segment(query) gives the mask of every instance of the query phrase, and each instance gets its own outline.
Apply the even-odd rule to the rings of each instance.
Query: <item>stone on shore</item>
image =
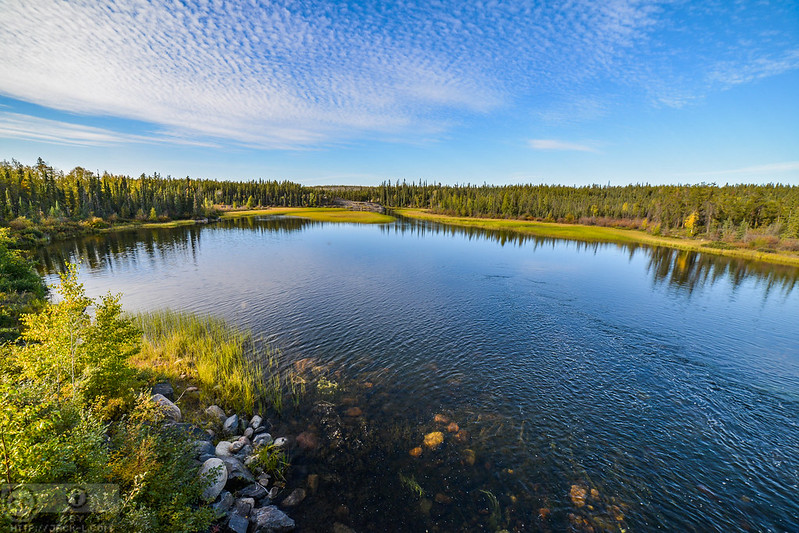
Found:
[[[152,387],[152,395],[161,394],[169,400],[174,402],[174,389],[168,381],[157,383]]]
[[[219,406],[215,405],[211,405],[204,411],[207,415],[216,421],[218,420],[220,424],[224,423],[227,418],[227,416],[223,410]]]
[[[198,474],[201,479],[207,477],[210,483],[204,490],[202,496],[204,500],[209,501],[215,500],[223,490],[228,481],[228,470],[222,460],[218,458],[211,458],[204,462]]]
[[[180,422],[182,418],[181,411],[178,406],[161,394],[154,394],[151,399],[160,406],[166,419],[176,422]]]
[[[233,414],[224,421],[223,426],[223,431],[228,434],[237,435],[239,431],[239,418],[237,414]]]
[[[215,454],[219,457],[228,457],[232,456],[231,449],[232,443],[228,441],[220,441],[215,448]]]
[[[215,455],[215,449],[213,445],[209,442],[205,440],[197,440],[192,445],[195,457],[199,457],[205,455]]]
[[[241,461],[233,457],[221,457],[220,459],[225,465],[227,469],[228,479],[226,487],[230,490],[235,490],[255,482],[255,479],[251,472],[244,465]]]
[[[271,505],[253,510],[255,527],[253,533],[283,533],[291,531],[295,528],[295,522],[282,511],[275,506]]]
[[[228,491],[223,491],[219,496],[218,500],[211,506],[216,516],[220,517],[225,515],[229,512],[232,507],[234,503],[234,498],[232,494]]]
[[[258,415],[254,415],[250,421],[249,426],[254,429],[255,429],[261,426],[263,421],[262,417]]]

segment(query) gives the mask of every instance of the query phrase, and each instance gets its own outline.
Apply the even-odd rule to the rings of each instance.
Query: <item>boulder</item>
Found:
[[[159,405],[166,419],[175,422],[180,422],[182,418],[181,411],[178,406],[161,394],[153,394],[152,399],[155,402]]]
[[[239,430],[239,418],[237,414],[233,414],[224,421],[223,426],[223,431],[228,434],[234,435],[238,434]]]
[[[266,497],[268,493],[264,487],[257,483],[252,484],[247,486],[239,491],[238,496],[244,498],[252,498],[258,500]]]
[[[223,516],[229,512],[232,507],[234,503],[234,498],[232,494],[228,491],[223,491],[219,496],[218,500],[212,505],[212,509],[217,517]]]
[[[219,406],[215,405],[210,405],[205,411],[206,414],[215,421],[217,421],[221,424],[224,423],[227,417],[224,411]]]
[[[232,443],[228,441],[220,441],[217,445],[215,449],[215,454],[219,457],[231,457],[232,455],[230,448],[231,448]]]
[[[158,394],[162,395],[171,401],[174,401],[174,389],[168,381],[164,381],[156,384],[152,387],[152,395]]]
[[[253,533],[283,533],[291,531],[295,528],[295,522],[282,511],[273,505],[255,509],[253,512],[255,528]]]
[[[200,457],[204,455],[209,455],[213,456],[215,453],[215,449],[213,445],[209,442],[205,440],[198,440],[194,442],[193,441],[192,445],[195,457]]]
[[[237,512],[232,512],[229,517],[227,527],[227,531],[234,533],[247,533],[249,526],[249,521],[247,517],[243,516]]]
[[[200,469],[198,476],[202,479],[207,479],[209,484],[204,490],[202,496],[204,500],[209,501],[215,500],[223,490],[228,481],[228,470],[224,462],[218,458],[212,458],[205,461]]]
[[[248,469],[244,465],[241,461],[233,457],[222,457],[219,459],[223,461],[227,469],[227,483],[226,487],[230,490],[235,490],[251,484],[255,482],[255,479]]]

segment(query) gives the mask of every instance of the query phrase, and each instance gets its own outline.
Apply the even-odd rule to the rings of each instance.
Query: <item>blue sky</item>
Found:
[[[376,184],[385,179],[427,180],[448,183],[598,183],[799,182],[799,4],[795,1],[659,1],[637,0],[500,1],[286,2],[195,0],[124,1],[0,0],[0,157],[32,163],[40,156],[63,171],[78,166],[138,176],[141,172],[226,179],[289,179],[307,184]]]

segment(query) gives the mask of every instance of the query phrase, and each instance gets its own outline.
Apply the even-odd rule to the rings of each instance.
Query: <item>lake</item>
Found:
[[[383,225],[330,224],[285,217],[233,219],[210,225],[118,233],[59,243],[39,251],[42,272],[52,284],[66,261],[82,260],[81,279],[90,297],[119,291],[129,312],[168,308],[215,314],[263,336],[282,351],[285,363],[320,367],[341,389],[322,403],[310,394],[307,405],[272,419],[276,434],[312,433],[321,439],[317,448],[293,451],[290,485],[302,486],[310,473],[319,476],[319,488],[291,513],[301,529],[340,521],[359,531],[557,531],[570,528],[575,531],[799,531],[799,270],[661,248],[552,240],[405,220]],[[445,442],[435,451],[422,447],[423,437],[439,430]],[[334,442],[326,432],[341,430],[343,436]],[[420,457],[408,452],[422,446]]]

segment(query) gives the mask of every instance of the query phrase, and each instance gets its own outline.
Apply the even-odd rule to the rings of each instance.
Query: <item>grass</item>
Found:
[[[142,351],[131,361],[135,366],[152,371],[175,382],[191,381],[197,384],[200,390],[200,401],[206,404],[217,403],[227,409],[250,413],[265,407],[267,402],[279,412],[282,407],[283,390],[276,350],[267,345],[260,347],[251,333],[234,328],[221,319],[187,313],[166,310],[140,314],[135,317],[135,323],[143,333]]]
[[[456,226],[494,230],[513,231],[529,235],[573,240],[630,244],[638,243],[654,246],[663,246],[677,249],[794,266],[799,266],[799,254],[785,252],[767,253],[763,251],[733,248],[716,247],[709,241],[697,239],[691,240],[652,235],[643,231],[575,224],[567,224],[507,219],[493,219],[466,217],[456,217],[436,214],[422,209],[398,209],[394,211],[404,217],[425,220],[429,220]]]
[[[230,211],[223,213],[222,218],[236,218],[246,216],[269,215],[275,215],[279,214],[289,216],[299,217],[318,221],[329,222],[370,224],[376,224],[393,222],[395,218],[391,216],[368,211],[353,211],[342,208],[308,208],[286,207],[277,207],[275,208],[250,210],[236,211]]]

